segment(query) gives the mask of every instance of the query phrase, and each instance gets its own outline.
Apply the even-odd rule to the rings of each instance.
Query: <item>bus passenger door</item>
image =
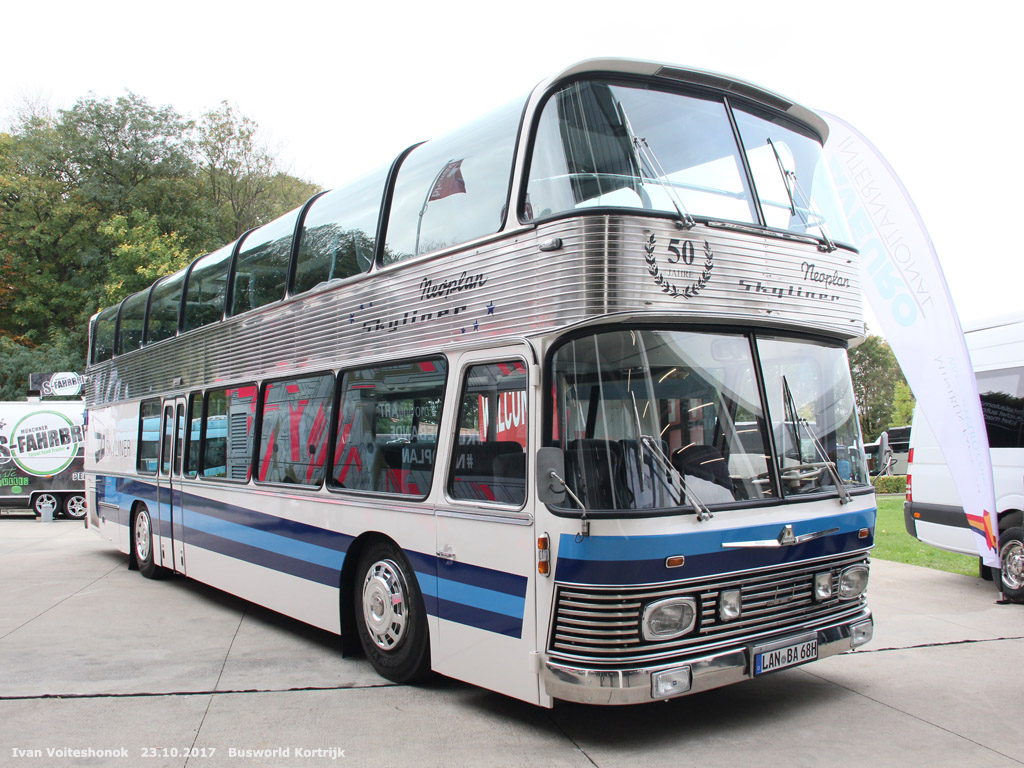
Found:
[[[496,356],[495,351],[463,354],[449,379],[448,401],[455,410],[455,427],[447,446],[446,472],[436,480],[444,485],[436,509],[437,578],[434,597],[439,631],[431,650],[433,668],[445,675],[471,682],[532,703],[540,703],[536,664],[535,539],[533,520],[527,501],[527,456],[534,439],[530,437],[529,366],[533,351],[519,346]]]
[[[181,487],[182,467],[186,422],[186,402],[183,397],[164,402],[161,429],[161,444],[158,480],[158,521],[157,528],[161,537],[159,562],[162,566],[185,574],[182,522],[182,506],[183,496]]]

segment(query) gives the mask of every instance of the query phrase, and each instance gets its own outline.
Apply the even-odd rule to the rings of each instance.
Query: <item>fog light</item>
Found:
[[[855,648],[867,643],[873,638],[873,621],[866,621],[851,626],[851,647]]]
[[[680,598],[676,597],[649,604],[644,611],[642,623],[644,639],[650,641],[671,639],[686,634],[694,628],[696,620],[695,599],[691,597]]]
[[[663,698],[687,692],[691,687],[691,670],[689,666],[657,672],[652,677],[652,698]]]
[[[823,572],[814,575],[814,599],[819,602],[829,599],[832,595],[832,577],[831,572]]]
[[[742,612],[741,593],[739,589],[723,591],[720,595],[719,606],[719,617],[724,622],[738,619]]]
[[[867,588],[869,571],[867,565],[855,565],[845,569],[840,575],[839,584],[839,596],[843,599],[848,599],[855,598],[863,594]]]

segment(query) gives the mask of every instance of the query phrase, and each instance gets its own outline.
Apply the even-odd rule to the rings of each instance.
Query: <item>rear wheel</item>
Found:
[[[1001,590],[1005,597],[1013,602],[1024,603],[1024,530],[1020,527],[1011,527],[1002,532],[999,541],[1001,568],[1000,578],[1001,582]]]
[[[378,542],[370,547],[361,559],[354,591],[356,621],[359,638],[365,654],[378,674],[397,683],[410,683],[422,678],[429,672],[430,662],[427,622],[423,599],[411,567],[401,550],[391,542]]]
[[[152,531],[152,523],[148,509],[144,506],[140,506],[136,512],[132,524],[132,546],[140,574],[148,578],[161,578],[166,571],[156,564],[154,558],[154,549]]]
[[[64,515],[69,518],[78,520],[83,519],[86,515],[86,501],[84,495],[80,494],[71,494],[65,497],[63,508]]]

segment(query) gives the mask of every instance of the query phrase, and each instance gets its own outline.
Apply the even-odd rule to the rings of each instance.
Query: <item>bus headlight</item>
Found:
[[[645,640],[656,641],[671,639],[687,634],[694,628],[696,621],[695,599],[691,597],[675,597],[651,603],[645,608],[642,620],[642,633]]]
[[[814,574],[814,599],[819,602],[827,600],[832,597],[832,573],[829,571]]]
[[[865,565],[854,565],[843,570],[840,575],[839,582],[839,597],[842,599],[849,599],[858,597],[864,593],[868,584],[869,568]]]

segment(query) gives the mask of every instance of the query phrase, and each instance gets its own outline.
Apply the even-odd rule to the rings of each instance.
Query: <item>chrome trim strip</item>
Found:
[[[541,675],[547,694],[555,698],[574,702],[604,705],[619,705],[641,703],[656,700],[652,694],[652,680],[655,673],[686,666],[690,666],[692,683],[689,690],[679,693],[675,697],[704,691],[753,678],[751,645],[735,646],[716,653],[692,657],[682,656],[668,663],[636,668],[596,669],[573,666],[545,659],[541,669]],[[852,626],[866,621],[874,624],[870,612],[866,607],[863,612],[852,619],[817,630],[818,648],[818,660],[852,650]],[[779,634],[772,640],[783,640],[794,636],[790,630]]]

